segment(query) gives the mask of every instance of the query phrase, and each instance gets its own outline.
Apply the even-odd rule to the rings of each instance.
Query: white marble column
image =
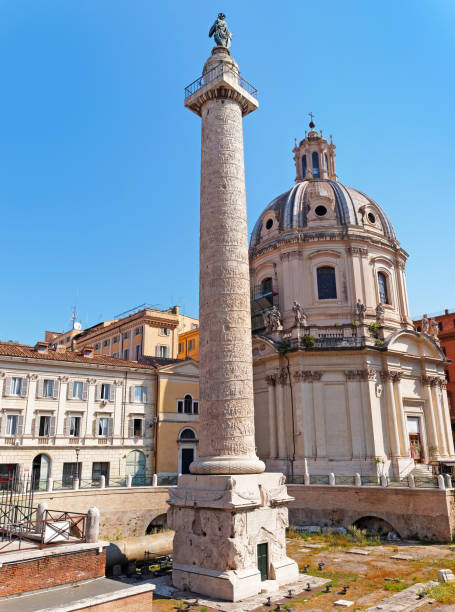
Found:
[[[323,373],[319,371],[311,371],[313,394],[313,404],[315,424],[316,450],[316,454],[318,458],[327,457],[326,435],[325,420],[325,409],[323,399],[323,393],[321,381],[322,375]]]
[[[401,372],[392,372],[392,382],[393,384],[398,426],[399,424],[400,452],[401,456],[406,457],[410,457],[409,438],[406,419],[404,411],[402,395],[400,385],[400,381],[402,376]]]
[[[431,378],[422,374],[421,379],[421,383],[424,389],[425,400],[424,407],[425,422],[428,438],[428,445],[438,449],[433,454],[434,458],[439,458],[440,455],[439,450],[435,415],[430,385],[431,383]],[[431,456],[431,452],[427,454]]]
[[[442,406],[445,423],[447,433],[448,451],[448,455],[454,456],[455,454],[453,438],[451,422],[450,413],[450,409],[448,404],[447,391],[447,382],[444,378],[440,380],[441,392],[441,396]]]
[[[281,459],[287,459],[288,455],[287,451],[286,436],[285,405],[284,397],[285,387],[287,383],[287,372],[282,369],[277,377],[277,383],[275,387],[276,397],[276,421],[278,444],[278,457]]]
[[[266,380],[268,387],[268,416],[269,424],[268,422],[269,434],[269,458],[273,459],[277,458],[277,447],[276,432],[277,428],[276,419],[275,390],[276,382],[277,378],[276,374],[266,375],[265,381]]]
[[[202,118],[201,161],[200,233],[200,281],[199,304],[200,334],[200,387],[199,456],[190,466],[191,472],[197,474],[223,474],[262,473],[266,466],[257,458],[255,448],[251,330],[250,292],[242,117],[256,108],[258,103],[238,86],[238,67],[226,48],[216,46],[203,69],[203,75],[215,75],[187,105]]]
[[[400,454],[400,444],[398,428],[398,424],[396,416],[394,393],[392,381],[392,374],[388,371],[382,371],[381,374],[382,379],[385,389],[385,395],[387,415],[387,427],[391,457],[398,457]]]
[[[370,459],[383,454],[383,450],[376,452],[376,444],[377,444],[374,433],[372,398],[376,393],[376,381],[377,371],[373,369],[365,369],[363,372],[361,381],[361,400],[362,406],[363,428],[365,444],[364,445],[366,457]]]
[[[438,446],[441,457],[447,457],[447,443],[446,430],[440,398],[439,379],[438,377],[432,377],[431,379],[430,386],[437,424],[438,438]]]

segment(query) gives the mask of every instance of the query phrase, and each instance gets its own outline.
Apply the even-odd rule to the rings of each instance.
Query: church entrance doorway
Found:
[[[408,431],[410,448],[410,452],[415,464],[423,462],[423,453],[421,436],[420,427],[420,422],[419,417],[413,417],[407,416],[407,427]]]
[[[194,448],[181,448],[181,474],[189,474],[190,472],[189,466],[193,462],[194,458]]]

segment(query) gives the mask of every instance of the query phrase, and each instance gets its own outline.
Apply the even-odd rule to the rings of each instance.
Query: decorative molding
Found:
[[[402,377],[402,373],[400,372],[392,372],[391,374],[392,382],[394,382],[395,383],[400,381]]]
[[[28,375],[27,373],[27,378],[28,378],[33,381],[39,380],[37,379],[39,378],[38,374],[30,373]]]
[[[430,377],[423,375],[421,377],[421,382],[423,386],[429,386],[431,383],[431,377]]]
[[[69,379],[69,377],[67,376],[60,376],[58,377],[60,381],[60,382],[64,383],[68,383]]]
[[[277,379],[280,385],[286,385],[288,380],[288,372],[286,368],[282,368],[279,373],[278,375],[278,379]]]
[[[87,378],[87,382],[92,385],[96,384],[96,378]]]
[[[347,381],[359,381],[364,379],[365,377],[366,371],[362,370],[345,370],[344,373]]]
[[[392,379],[392,373],[388,371],[384,370],[383,369],[380,373],[381,378],[383,382],[386,382]]]

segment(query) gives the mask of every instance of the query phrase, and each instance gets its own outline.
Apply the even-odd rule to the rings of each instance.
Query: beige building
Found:
[[[166,475],[178,473],[179,463],[185,468],[189,448],[197,450],[198,394],[197,365],[173,359],[143,357],[141,363],[95,354],[93,348],[87,346],[72,352],[59,345],[53,350],[46,342],[38,342],[34,347],[0,342],[0,485],[15,471],[31,474],[36,488],[47,488],[51,478],[55,489],[71,487],[74,476],[78,476],[83,486],[91,486],[104,476],[107,484],[122,483],[129,474],[134,484],[151,483],[152,474],[161,468]],[[187,425],[192,431],[183,432]]]
[[[252,293],[256,437],[260,456],[267,462],[267,469],[297,474],[311,473],[374,474],[378,469],[395,476],[403,476],[414,470],[416,464],[442,459],[455,459],[446,391],[445,360],[435,332],[417,333],[410,319],[405,277],[407,254],[400,246],[391,223],[383,209],[370,196],[338,182],[335,171],[335,146],[315,131],[311,122],[309,134],[293,149],[296,172],[296,183],[290,190],[274,199],[261,215],[253,230],[250,245],[250,262]]]
[[[143,355],[167,358],[176,358],[178,353],[178,338],[179,334],[197,327],[198,319],[181,314],[178,305],[168,310],[159,310],[155,308],[143,308],[124,317],[119,317],[108,321],[104,321],[84,330],[80,330],[80,326],[76,320],[72,330],[62,333],[45,331],[45,341],[56,347],[75,348],[81,348],[85,346],[93,346],[95,354],[110,356],[121,359],[138,361]]]

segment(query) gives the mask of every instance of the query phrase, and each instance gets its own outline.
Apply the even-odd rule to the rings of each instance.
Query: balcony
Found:
[[[242,87],[247,93],[256,98],[257,98],[257,89],[242,77],[236,69],[226,64],[222,64],[213,68],[200,77],[198,78],[185,88],[185,98],[191,96],[204,86],[213,81],[223,78],[225,75],[232,78],[233,77],[240,87]]]

